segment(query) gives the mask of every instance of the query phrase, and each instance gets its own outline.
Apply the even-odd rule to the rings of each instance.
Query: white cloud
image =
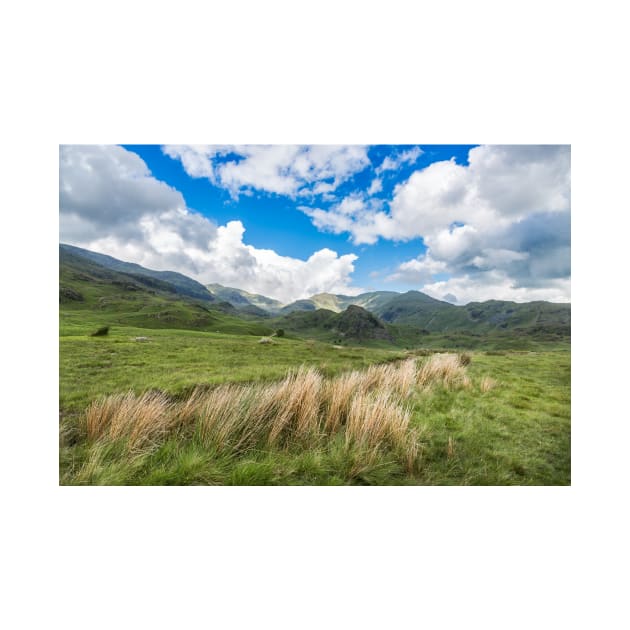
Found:
[[[378,178],[375,178],[371,183],[369,188],[367,192],[368,195],[371,195],[376,194],[382,191],[383,187],[382,186],[382,180]]]
[[[570,205],[570,149],[566,146],[483,146],[472,149],[469,153],[470,166],[459,165],[452,161],[435,162],[423,169],[414,172],[407,181],[396,186],[387,212],[368,208],[356,213],[340,230],[335,207],[317,214],[318,227],[335,232],[348,231],[356,244],[373,243],[380,237],[395,240],[408,240],[420,237],[430,237],[458,222],[483,230],[503,226],[536,212],[568,212]]]
[[[139,156],[118,146],[61,146],[59,154],[60,168],[59,193],[60,210],[63,216],[62,232],[70,236],[91,231],[95,237],[104,229],[131,236],[138,236],[138,219],[146,214],[165,213],[185,208],[186,204],[180,192],[164,183],[153,178],[147,166]]]
[[[81,146],[65,146],[60,149],[60,240],[154,269],[179,271],[205,284],[215,282],[265,294],[287,302],[321,292],[355,294],[362,290],[351,286],[351,276],[356,258],[353,254],[341,255],[327,248],[314,252],[306,261],[281,255],[272,250],[256,248],[242,241],[245,229],[241,221],[232,221],[223,226],[217,226],[207,218],[187,208],[181,193],[152,177],[145,163],[135,154],[116,146],[93,147]]]
[[[453,262],[466,257],[476,250],[477,245],[483,237],[479,230],[471,225],[461,225],[442,230],[425,238],[424,241],[429,248],[432,256],[437,259],[444,261]]]
[[[490,299],[495,291],[494,299],[511,299],[517,301],[544,299],[552,301],[570,301],[571,254],[570,249],[570,213],[535,213],[518,221],[481,232],[469,226],[457,226],[424,240],[429,249],[417,258],[401,264],[388,280],[423,286],[422,290],[440,298],[440,292],[452,292],[462,301]],[[431,282],[438,273],[454,276],[445,284]]]
[[[451,278],[445,281],[436,282],[424,285],[422,291],[437,299],[444,299],[446,295],[456,296],[458,304],[464,304],[474,301],[482,301],[494,299],[521,302],[541,300],[553,302],[570,302],[571,296],[570,279],[566,278],[557,279],[550,281],[543,287],[537,288],[523,287],[516,286],[513,280],[506,273],[499,270],[494,270],[472,276],[466,275]]]
[[[305,206],[298,206],[298,209],[310,217],[314,226],[320,230],[338,234],[348,232],[353,233],[353,239],[356,244],[373,244],[378,239],[378,231],[386,232],[388,227],[386,214],[379,210],[383,205],[383,200],[378,198],[369,198],[363,193],[356,191],[343,198],[340,202],[331,205],[327,210]]]
[[[334,191],[339,185],[370,164],[366,146],[341,146],[255,145],[233,146],[193,145],[168,145],[163,147],[163,153],[175,159],[179,159],[187,173],[193,177],[206,177],[216,185],[226,188],[235,197],[253,189],[292,197],[326,194]]]
[[[410,164],[415,162],[423,152],[419,147],[412,147],[411,149],[401,152],[397,155],[385,157],[380,166],[375,169],[376,174],[378,175],[386,171],[396,170],[405,164]]]
[[[459,165],[454,160],[437,162],[415,172],[404,182],[396,186],[388,208],[369,204],[336,204],[327,209],[303,209],[319,229],[339,233],[348,232],[355,244],[374,244],[379,237],[402,242],[421,237],[427,250],[425,254],[402,264],[389,276],[389,280],[430,287],[443,294],[473,295],[478,281],[480,295],[492,295],[482,288],[488,277],[482,274],[492,271],[501,274],[490,286],[514,299],[524,296],[550,295],[563,300],[567,299],[566,283],[570,277],[570,146],[481,146],[469,151],[469,166]],[[459,292],[430,282],[435,274],[448,274],[468,280],[468,289]]]
[[[447,266],[445,262],[432,259],[429,255],[421,259],[415,259],[405,262],[400,265],[395,273],[387,277],[387,281],[401,281],[410,284],[423,284],[431,280],[434,275],[447,271]]]

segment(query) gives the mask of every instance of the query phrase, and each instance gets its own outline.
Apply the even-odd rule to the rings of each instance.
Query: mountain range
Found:
[[[564,341],[570,338],[571,305],[539,301],[526,303],[492,300],[459,306],[433,298],[418,291],[405,292],[379,291],[352,296],[322,293],[287,304],[266,296],[216,284],[204,285],[178,272],[152,270],[105,255],[60,243],[60,305],[65,310],[87,309],[112,317],[119,322],[150,327],[175,327],[244,332],[252,334],[269,334],[280,327],[290,333],[341,343],[349,341],[419,345],[432,335],[512,335]]]

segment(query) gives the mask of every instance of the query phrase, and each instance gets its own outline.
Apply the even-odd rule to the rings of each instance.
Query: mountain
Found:
[[[284,306],[281,310],[282,313],[289,313],[297,310],[310,311],[320,308],[326,309],[335,312],[341,312],[351,305],[359,306],[367,310],[374,311],[375,307],[385,303],[390,299],[400,294],[392,291],[376,291],[353,296],[325,293],[316,294],[306,299],[301,299]]]
[[[144,328],[173,328],[203,330],[236,334],[269,335],[274,329],[248,316],[241,316],[231,304],[217,301],[210,295],[212,301],[195,299],[179,293],[180,287],[163,280],[146,275],[113,270],[77,253],[78,248],[59,247],[59,293],[60,327],[83,334],[100,326],[110,326],[114,324]]]
[[[380,339],[392,341],[392,337],[385,327],[384,323],[370,312],[357,305],[351,305],[347,307],[348,308],[337,316],[336,327],[340,334],[347,338],[360,340],[373,339]]]
[[[302,299],[293,302],[282,308],[280,311],[281,314],[287,314],[298,311],[314,311],[318,309],[317,305],[313,301],[309,299]],[[335,312],[330,309],[323,309],[326,310],[331,310],[331,312]]]
[[[154,271],[101,254],[62,244],[60,248],[60,308],[65,312],[91,309],[100,316],[109,314],[119,322],[148,327],[174,327],[249,331],[253,334],[269,334],[275,328],[283,328],[295,334],[341,343],[345,340],[385,343],[391,342],[408,347],[423,346],[440,337],[451,345],[458,345],[464,338],[478,340],[489,335],[512,342],[525,338],[543,341],[568,341],[571,333],[571,305],[539,301],[526,303],[492,300],[459,306],[433,298],[419,291],[406,292],[380,291],[352,296],[322,293],[283,306],[279,300],[214,283],[207,287],[179,273],[167,271]]]
[[[232,287],[227,287],[216,283],[207,285],[206,288],[215,298],[229,302],[238,309],[247,309],[250,313],[279,312],[284,305],[279,301],[262,295],[250,293],[246,291]],[[255,307],[253,309],[248,307]]]
[[[373,311],[385,321],[390,323],[407,324],[430,330],[439,330],[451,328],[451,321],[463,322],[467,317],[460,307],[438,300],[418,291],[411,291],[396,295],[374,307]]]
[[[470,303],[464,306],[458,306],[432,298],[418,291],[410,291],[399,295],[376,307],[373,312],[385,322],[416,327],[431,332],[469,331],[481,333],[516,329],[547,330],[570,335],[571,305],[545,302],[541,301],[525,303],[494,300]]]
[[[134,263],[124,262],[110,256],[94,252],[66,244],[60,244],[60,251],[73,254],[89,260],[105,268],[115,271],[139,276],[143,276],[170,283],[178,294],[214,303],[215,298],[202,284],[182,274],[171,271],[157,271],[148,269]]]

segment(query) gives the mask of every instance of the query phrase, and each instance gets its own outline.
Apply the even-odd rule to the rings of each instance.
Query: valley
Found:
[[[406,293],[382,292],[352,296],[322,294],[284,306],[271,298],[217,285],[204,286],[177,273],[159,272],[62,245],[60,249],[60,484],[160,484],[441,485],[570,484],[570,304],[494,302],[455,306],[414,291]],[[145,436],[130,421],[148,422]],[[268,399],[268,407],[253,404]]]

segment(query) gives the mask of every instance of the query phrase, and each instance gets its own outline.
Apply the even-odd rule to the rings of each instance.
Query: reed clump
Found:
[[[432,385],[439,384],[448,387],[469,387],[471,384],[466,372],[466,368],[462,363],[458,354],[434,354],[419,368],[417,380],[418,384],[423,387],[428,387]]]
[[[158,392],[146,392],[138,396],[131,392],[116,394],[96,400],[87,408],[85,420],[87,436],[91,439],[106,438],[110,440],[114,440],[125,437],[131,450],[136,450],[156,442],[163,436],[167,434],[176,421],[175,407],[164,393]]]
[[[408,400],[419,389],[437,383],[447,386],[465,386],[469,380],[457,355],[431,355],[420,366],[413,357],[400,362],[368,367],[366,371],[351,371],[326,380],[317,369],[302,367],[292,370],[281,381],[261,384],[222,384],[212,389],[196,388],[183,400],[171,401],[165,394],[158,392],[116,394],[94,401],[85,412],[85,425],[88,438],[95,441],[126,439],[129,450],[150,448],[166,435],[183,431],[196,434],[204,446],[220,451],[240,454],[252,449],[283,449],[316,447],[339,435],[346,449],[359,452],[372,459],[381,451],[394,452],[409,470],[416,465],[421,448],[419,431],[410,426],[411,413]]]

